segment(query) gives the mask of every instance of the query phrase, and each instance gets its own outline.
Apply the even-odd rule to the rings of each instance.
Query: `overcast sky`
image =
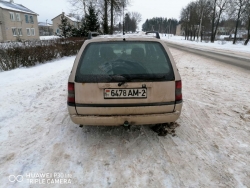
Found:
[[[135,11],[141,13],[142,17],[142,21],[140,24],[140,26],[144,23],[147,18],[158,17],[160,17],[175,18],[179,20],[180,14],[181,9],[187,5],[192,0],[131,0],[131,6],[127,7],[127,11]],[[63,10],[65,13],[69,13],[71,9],[71,5],[66,1],[68,0],[39,0],[41,1],[35,0],[14,0],[15,3],[24,5],[25,6],[38,14],[39,14],[38,19],[39,22],[46,22],[46,18],[51,24],[51,19],[55,17],[61,13]]]

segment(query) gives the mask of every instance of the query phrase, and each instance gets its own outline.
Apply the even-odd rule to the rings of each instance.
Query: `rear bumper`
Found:
[[[178,119],[180,115],[180,111],[174,111],[176,112],[168,113],[155,114],[139,115],[126,115],[106,116],[94,116],[74,115],[70,115],[71,119],[75,124],[88,125],[94,125],[113,126],[119,126],[123,125],[125,121],[128,121],[130,125],[139,125],[154,124],[163,123],[174,122]]]

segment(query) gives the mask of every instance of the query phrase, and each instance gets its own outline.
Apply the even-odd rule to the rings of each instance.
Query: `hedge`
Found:
[[[34,41],[18,42],[0,43],[0,70],[6,71],[9,70],[21,67],[28,67],[33,66],[38,63],[44,63],[60,57],[76,55],[80,49],[85,39],[76,39],[72,38],[70,39],[64,39],[48,40]]]

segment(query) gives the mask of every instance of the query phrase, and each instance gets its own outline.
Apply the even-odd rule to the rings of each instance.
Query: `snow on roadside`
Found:
[[[184,102],[182,114],[177,122],[180,126],[176,130],[177,137],[159,137],[146,126],[133,127],[130,132],[125,131],[123,127],[96,127],[86,126],[81,129],[71,121],[68,115],[66,102],[67,98],[67,80],[75,57],[70,57],[30,68],[24,68],[0,73],[1,87],[0,98],[4,99],[0,104],[0,181],[2,187],[96,187],[205,187],[246,187],[250,185],[250,157],[250,142],[249,138],[250,132],[250,105],[249,91],[250,75],[248,71],[225,64],[206,58],[171,49],[178,68],[182,77]],[[25,176],[30,173],[59,173],[72,174],[72,184],[30,184]],[[24,181],[11,183],[8,179],[9,175],[24,175]]]
[[[0,128],[4,127],[4,122],[12,119],[24,112],[27,111],[32,104],[34,100],[46,90],[50,89],[54,85],[56,84],[57,74],[62,73],[68,75],[73,63],[75,56],[71,57],[63,58],[62,59],[49,62],[45,64],[39,64],[34,67],[26,68],[19,68],[14,70],[2,72],[0,74],[1,86],[5,91],[0,93],[0,98],[4,99],[0,104]],[[4,141],[8,137],[8,132],[0,137],[0,142]]]
[[[161,39],[171,42],[187,46],[201,48],[213,50],[220,50],[234,52],[238,52],[247,53],[250,57],[250,41],[247,46],[243,45],[243,41],[236,43],[238,44],[233,45],[232,42],[233,41],[219,41],[221,40],[216,41],[213,43],[209,42],[207,43],[203,41],[201,44],[201,42],[185,40],[185,37],[181,36],[166,35],[166,37],[164,34],[160,34]]]
[[[49,40],[61,38],[58,36],[40,36],[40,40]]]

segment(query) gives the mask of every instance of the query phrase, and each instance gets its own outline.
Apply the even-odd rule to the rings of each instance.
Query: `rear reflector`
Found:
[[[182,100],[182,84],[181,79],[180,81],[176,81],[175,83],[176,87],[175,94],[175,100],[178,101]]]
[[[75,96],[74,83],[69,82],[68,85],[68,98],[67,102],[70,103],[75,103]]]

